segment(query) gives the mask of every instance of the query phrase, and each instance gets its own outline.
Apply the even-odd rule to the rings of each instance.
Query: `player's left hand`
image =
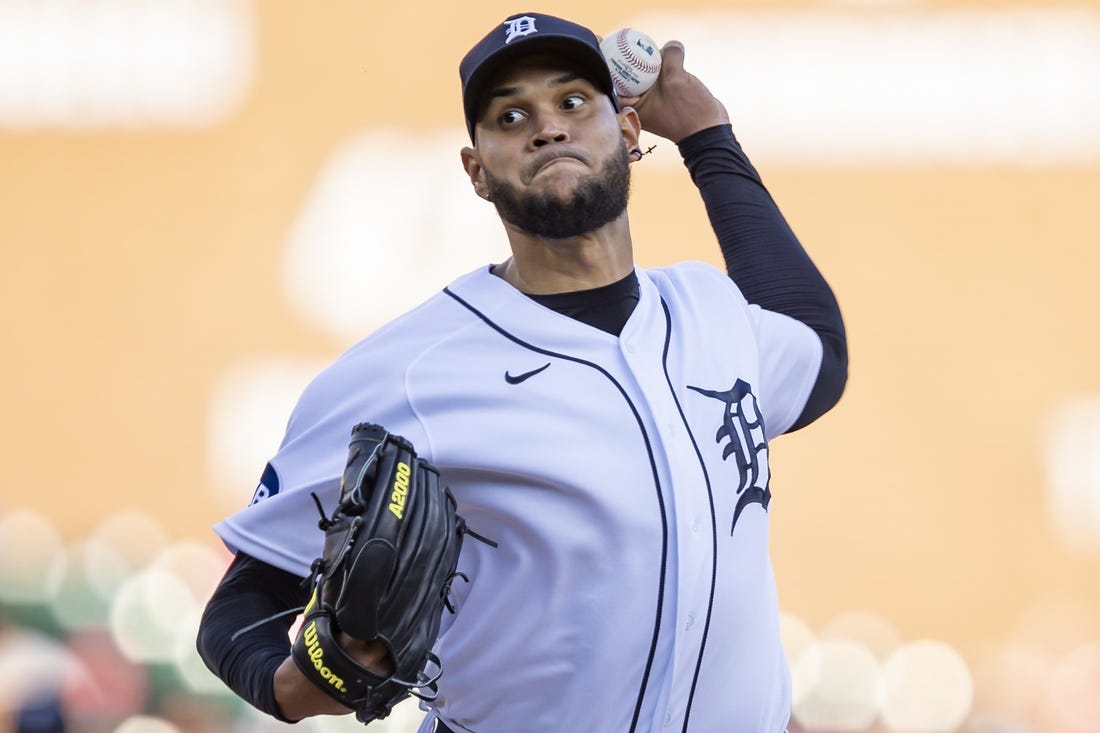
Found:
[[[322,556],[312,564],[313,596],[304,611],[302,625],[293,644],[291,658],[303,676],[336,703],[355,710],[361,723],[388,716],[393,706],[413,693],[427,700],[435,695],[442,664],[432,651],[452,579],[461,575],[455,571],[466,528],[453,496],[434,467],[418,455],[410,442],[376,424],[362,423],[353,427],[346,467],[340,483],[340,499],[331,517],[323,516],[319,525],[325,533]]]
[[[721,124],[730,123],[730,118],[725,107],[700,80],[684,68],[685,49],[680,41],[670,41],[661,48],[662,60],[660,75],[655,85],[638,97],[620,97],[620,105],[634,108],[640,119],[643,130],[660,136],[677,143],[695,132]]]
[[[315,681],[303,673],[292,657],[288,657],[276,671],[272,683],[280,713],[288,720],[297,721],[317,715],[340,715],[352,712],[352,707],[337,701],[316,685]],[[360,665],[382,679],[393,674],[393,660],[385,646],[378,641],[364,642],[343,632],[339,634],[339,645]]]

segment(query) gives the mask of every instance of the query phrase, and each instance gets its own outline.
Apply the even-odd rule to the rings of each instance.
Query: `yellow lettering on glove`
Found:
[[[411,473],[410,467],[405,462],[398,462],[396,469],[396,474],[393,487],[389,509],[399,520],[403,518],[403,513],[408,491],[408,486]]]
[[[324,665],[323,651],[319,644],[315,619],[304,629],[304,639],[312,664],[322,678],[342,693],[347,693],[347,689],[342,678],[334,674],[329,668]]]

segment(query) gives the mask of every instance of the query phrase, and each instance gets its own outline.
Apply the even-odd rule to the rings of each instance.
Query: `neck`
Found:
[[[506,229],[513,255],[510,259],[493,269],[493,273],[507,281],[522,292],[530,294],[547,294],[592,289],[613,283],[627,276],[634,267],[631,238],[625,214],[600,229],[578,237],[565,239],[546,239],[532,236],[507,224]]]

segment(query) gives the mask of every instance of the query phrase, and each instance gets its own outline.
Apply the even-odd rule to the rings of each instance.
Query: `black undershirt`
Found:
[[[821,368],[807,404],[792,430],[807,425],[835,404],[843,390],[848,369],[844,325],[833,294],[801,246],[726,124],[702,131],[683,140],[678,146],[691,176],[700,191],[730,275],[750,303],[796,318],[812,328],[822,340],[824,352]],[[198,651],[209,668],[243,699],[272,716],[285,721],[277,707],[272,686],[274,672],[290,653],[289,631],[295,615],[289,614],[275,618],[234,639],[233,634],[257,621],[303,605],[308,598],[302,579],[241,552],[237,555],[205,609],[197,640]],[[639,283],[634,271],[620,281],[587,291],[529,296],[544,306],[617,336],[639,301]]]
[[[620,280],[608,285],[586,290],[549,294],[527,295],[532,299],[545,307],[616,336],[620,334],[640,298],[640,285],[636,274],[632,269],[629,274]]]

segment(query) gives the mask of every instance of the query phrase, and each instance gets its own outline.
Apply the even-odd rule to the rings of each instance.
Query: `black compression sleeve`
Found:
[[[803,428],[837,403],[846,385],[848,364],[845,328],[837,302],[829,286],[805,251],[733,135],[731,126],[727,124],[702,130],[680,141],[679,149],[694,182],[699,189],[726,263],[727,271],[749,302],[799,320],[814,330],[823,344],[822,366],[804,410],[790,430]]]
[[[260,620],[304,605],[307,599],[301,578],[267,564],[243,553],[238,553],[207,604],[201,620],[197,640],[197,649],[208,668],[239,696],[258,709],[288,723],[277,706],[272,683],[275,671],[290,653],[289,631],[296,614],[289,613],[233,638],[238,631]]]

